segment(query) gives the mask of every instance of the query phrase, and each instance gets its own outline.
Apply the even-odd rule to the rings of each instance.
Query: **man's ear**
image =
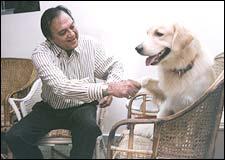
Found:
[[[190,33],[190,32],[185,29],[185,28],[178,25],[179,24],[175,24],[173,25],[174,33],[174,34],[172,42],[172,50],[176,51],[180,51],[184,49],[184,48],[190,44],[193,39],[193,37]]]

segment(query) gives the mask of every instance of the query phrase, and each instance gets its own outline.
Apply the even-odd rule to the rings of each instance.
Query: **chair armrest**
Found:
[[[19,108],[16,104],[16,101],[19,102],[23,101],[21,100],[23,99],[9,98],[8,97],[8,101],[10,105],[15,113],[18,120],[18,121],[21,120],[22,117],[20,111],[19,112]]]
[[[124,119],[126,120],[122,120],[118,122],[114,125],[113,125],[111,130],[110,130],[108,139],[107,148],[107,159],[111,159],[112,157],[112,147],[115,136],[115,134],[118,128],[124,125],[132,125],[132,127],[133,129],[134,125],[139,124],[151,124],[151,123],[155,124],[161,122],[161,120],[159,119]],[[131,130],[132,132],[132,128]]]
[[[18,117],[20,117],[17,111],[13,109],[13,110],[8,106],[12,104],[8,104],[9,100],[9,98],[15,97],[16,98],[24,97],[29,93],[30,89],[32,86],[33,82],[31,82],[31,78],[28,83],[21,88],[17,90],[15,90],[6,95],[6,97],[4,100],[5,107],[4,110],[5,119],[6,123],[5,121],[7,128],[9,124],[10,128],[11,126],[12,120],[11,118],[13,113],[15,112],[17,117],[17,118],[21,119]],[[14,104],[12,108],[14,107],[15,109],[15,105]]]
[[[143,99],[141,104],[140,105],[140,112],[139,110],[137,114],[142,115],[144,119],[145,118],[146,118],[150,116],[152,117],[156,117],[157,112],[158,114],[158,110],[156,111],[147,111],[147,110],[146,106],[147,107],[146,103],[150,101],[152,101],[152,96],[149,94],[141,93],[139,94],[138,94],[133,97],[129,100],[129,104],[127,105],[126,106],[128,110],[128,114],[127,117],[128,119],[131,118],[132,114],[133,106],[133,102],[136,100],[141,98],[142,96],[142,100]]]
[[[13,109],[16,114],[16,116],[18,120],[18,121],[22,119],[21,118],[25,117],[28,114],[25,108],[26,108],[26,104],[25,103],[32,100],[32,97],[36,96],[34,95],[36,94],[40,94],[41,90],[41,79],[37,79],[33,84],[28,94],[23,98],[15,98],[9,97],[8,100],[9,103]]]

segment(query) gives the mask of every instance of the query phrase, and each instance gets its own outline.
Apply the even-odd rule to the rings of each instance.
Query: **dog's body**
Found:
[[[160,103],[160,108],[159,112],[156,117],[161,118],[173,114],[179,111],[192,103],[197,100],[210,85],[214,80],[214,73],[211,67],[210,61],[208,59],[201,48],[199,41],[187,30],[183,27],[175,24],[168,27],[162,26],[152,28],[148,29],[147,38],[143,43],[136,47],[137,52],[140,54],[148,57],[146,60],[146,65],[158,65],[159,75],[159,80],[157,81],[150,78],[142,81],[142,87],[153,95],[154,101],[156,103]]]

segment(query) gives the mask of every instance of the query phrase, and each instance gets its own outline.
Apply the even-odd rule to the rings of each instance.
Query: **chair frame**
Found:
[[[27,82],[27,83],[20,87],[19,89],[11,91],[10,93],[6,93],[5,97],[3,96],[4,99],[1,99],[1,105],[3,105],[4,109],[4,123],[2,127],[1,125],[1,131],[7,131],[12,125],[11,119],[12,113],[12,109],[11,111],[8,102],[8,98],[11,97],[15,97],[16,95],[17,94],[21,92],[25,93],[25,94],[29,92],[29,86],[31,86],[33,82],[34,82],[37,77],[37,73],[34,67],[33,66],[32,72],[30,76],[30,78]],[[5,57],[7,58],[1,58],[1,69],[3,69],[2,66],[3,68],[2,64],[7,62],[8,61],[12,61],[10,62],[17,61],[22,61],[29,62],[30,64],[32,63],[31,59],[21,58],[11,58]],[[3,74],[2,76],[4,76]]]

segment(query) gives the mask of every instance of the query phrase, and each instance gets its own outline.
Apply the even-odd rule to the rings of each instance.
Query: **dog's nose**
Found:
[[[143,47],[141,43],[140,45],[139,45],[135,48],[138,53],[142,54],[143,50]]]

